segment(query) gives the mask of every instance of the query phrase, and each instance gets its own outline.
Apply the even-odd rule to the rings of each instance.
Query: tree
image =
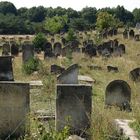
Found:
[[[8,14],[12,14],[17,15],[17,10],[15,6],[13,6],[15,5],[10,2],[2,1],[4,2],[0,2],[0,13],[3,13],[4,15]]]
[[[32,22],[42,22],[45,18],[46,14],[45,16],[45,12],[46,12],[44,7],[42,6],[38,6],[40,7],[33,7],[29,9],[27,13],[28,19]]]
[[[118,26],[119,20],[115,18],[115,17],[110,14],[106,12],[99,12],[97,16],[96,28],[100,31],[104,30],[102,29],[107,29],[111,27],[115,27]]]
[[[47,41],[47,40],[44,34],[40,32],[40,33],[37,34],[34,39],[33,42],[35,49],[38,49],[43,50],[44,46],[44,45]]]
[[[140,22],[140,9],[136,8],[133,10],[134,21],[135,23]]]
[[[134,18],[132,13],[128,11],[122,6],[117,6],[116,11],[115,9],[115,14],[116,18],[117,18],[122,22],[126,24],[128,22],[133,22],[133,20]]]
[[[76,40],[77,37],[76,36],[73,29],[69,29],[68,33],[67,34],[66,39],[69,43],[69,41],[73,41]]]
[[[69,27],[74,29],[75,30],[84,31],[82,30],[86,29],[88,24],[87,23],[83,18],[73,18],[75,19],[71,19],[69,25]]]
[[[87,8],[83,8],[81,12],[81,14],[82,18],[88,22],[90,24],[94,24],[96,21],[96,17],[97,9],[95,8],[89,7],[85,7]]]
[[[45,25],[45,29],[51,32],[52,33],[57,33],[61,31],[59,30],[62,30],[65,26],[67,23],[68,19],[66,15],[64,16],[55,16],[51,18],[46,19]]]

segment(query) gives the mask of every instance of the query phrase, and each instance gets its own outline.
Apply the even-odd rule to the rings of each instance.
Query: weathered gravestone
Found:
[[[11,55],[16,56],[18,56],[19,52],[19,48],[17,44],[13,43],[11,45]]]
[[[61,43],[57,42],[54,44],[53,51],[55,55],[56,56],[60,56],[62,51],[62,47]]]
[[[92,102],[92,88],[90,85],[66,84],[58,84],[57,86],[56,111],[56,130],[59,131],[63,130],[65,126],[69,126],[70,128],[70,132],[72,135],[75,134],[79,136],[86,137],[88,137],[87,131],[90,127],[91,118]]]
[[[53,52],[52,51],[52,44],[49,42],[47,42],[44,46],[44,59],[51,57],[54,57],[55,56]]]
[[[131,79],[132,80],[136,82],[139,82],[140,80],[140,68],[136,68],[134,69],[131,71],[130,71],[129,75]]]
[[[51,66],[51,73],[56,74],[60,74],[66,69],[62,67],[54,64],[52,65]]]
[[[2,51],[2,55],[5,56],[10,55],[10,46],[8,42],[7,42],[3,44]]]
[[[61,84],[78,84],[78,75],[79,69],[78,64],[75,64],[71,66],[61,73],[62,74],[58,76],[57,79],[58,83]]]
[[[132,39],[134,38],[135,34],[134,30],[130,30],[129,33],[129,38]]]
[[[140,41],[140,35],[138,34],[137,33],[134,37],[135,41]]]
[[[130,86],[127,84],[128,83],[122,80],[115,80],[108,84],[107,88],[106,86],[105,97],[105,105],[110,106],[116,106],[120,107],[121,110],[131,111],[130,105],[131,95],[131,90]]]
[[[28,83],[10,82],[0,82],[0,121],[0,139],[4,139],[2,140],[8,139],[14,139],[12,138],[18,139],[18,137],[25,135],[26,129],[28,132],[29,128],[30,127],[26,127],[29,122],[27,118],[28,118],[29,108],[29,85]]]
[[[27,42],[25,42],[22,47],[22,57],[23,63],[26,63],[27,62],[34,57],[34,47],[31,43]]]
[[[12,58],[14,57],[10,56],[0,56],[0,81],[14,81],[13,71],[12,64]]]

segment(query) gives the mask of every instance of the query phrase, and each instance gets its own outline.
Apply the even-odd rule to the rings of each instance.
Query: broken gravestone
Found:
[[[58,76],[57,79],[58,83],[61,84],[78,84],[78,75],[79,69],[78,64],[75,64],[71,66],[61,73],[62,74]]]
[[[121,110],[131,111],[130,105],[131,97],[131,89],[127,82],[126,82],[122,80],[115,80],[111,82],[110,82],[106,88],[105,95],[105,105],[110,106],[116,106],[120,107]]]
[[[0,81],[14,81],[13,71],[12,62],[12,58],[14,57],[10,56],[0,56]]]

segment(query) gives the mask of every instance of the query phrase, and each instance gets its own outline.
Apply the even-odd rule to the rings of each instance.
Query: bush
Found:
[[[76,35],[75,34],[73,29],[69,29],[66,39],[68,42],[71,41],[73,41],[77,39]]]
[[[31,74],[35,71],[37,71],[39,66],[40,62],[38,58],[31,58],[29,61],[24,64],[23,65],[23,71],[27,74]]]
[[[33,42],[35,49],[36,50],[41,49],[39,50],[43,50],[43,48],[44,44],[48,41],[47,40],[44,34],[40,32],[40,33],[37,34],[34,39]]]

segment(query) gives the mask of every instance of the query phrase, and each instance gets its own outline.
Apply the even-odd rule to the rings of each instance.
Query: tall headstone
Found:
[[[22,57],[23,63],[25,63],[30,60],[30,59],[34,57],[34,46],[29,42],[25,42],[22,47]]]
[[[57,80],[59,84],[78,84],[78,75],[79,69],[78,64],[75,64],[71,66],[61,73],[57,78]]]
[[[12,62],[12,58],[14,57],[10,56],[0,56],[0,81],[14,81],[13,71]]]
[[[131,89],[127,82],[126,82],[122,80],[115,80],[111,82],[110,82],[106,88],[105,95],[105,105],[110,106],[117,106],[121,108],[123,110],[129,110],[131,98]]]
[[[67,84],[59,84],[57,85],[56,110],[56,130],[59,131],[63,130],[65,126],[71,127],[70,128],[70,132],[72,135],[75,134],[84,137],[88,137],[87,131],[90,127],[91,118],[92,104],[92,87],[89,85],[68,84]]]
[[[27,83],[11,82],[7,82],[3,81],[5,82],[0,82],[0,118],[0,139],[17,139],[21,136],[24,136],[27,129],[28,129],[27,124],[29,124],[28,118],[29,108],[29,84]]]

